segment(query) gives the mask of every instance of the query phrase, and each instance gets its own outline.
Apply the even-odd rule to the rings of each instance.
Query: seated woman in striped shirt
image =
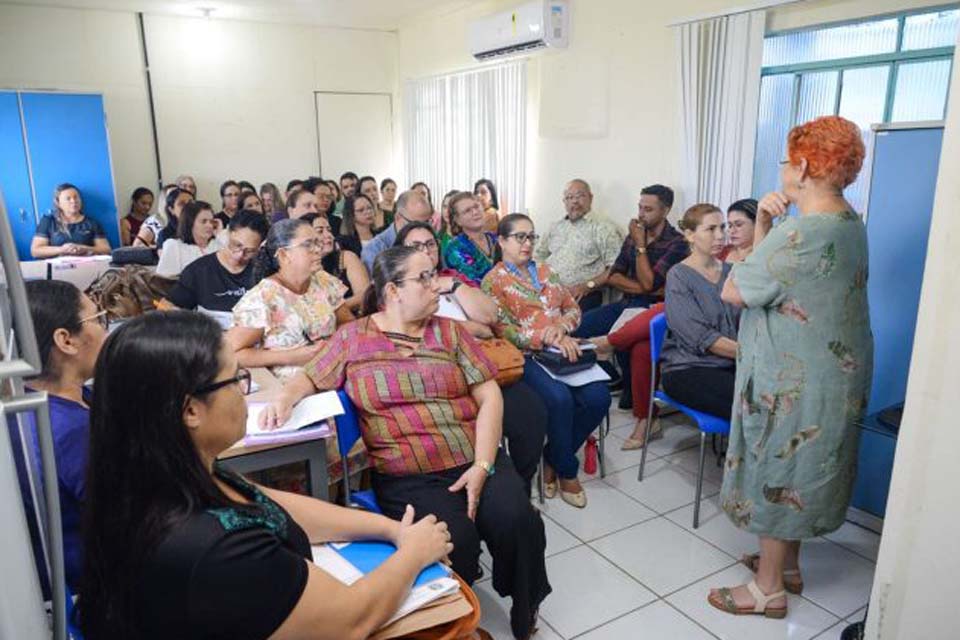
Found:
[[[480,539],[485,541],[493,559],[493,585],[502,596],[512,596],[511,627],[516,638],[528,638],[535,623],[539,605],[550,591],[544,560],[545,536],[543,521],[528,499],[522,481],[506,453],[500,450],[503,399],[495,380],[496,369],[464,328],[454,321],[434,316],[438,308],[439,286],[436,269],[429,255],[412,247],[393,247],[381,253],[374,262],[373,285],[367,292],[364,317],[337,330],[302,371],[288,381],[277,401],[266,408],[261,419],[268,428],[284,422],[295,403],[318,390],[344,389],[360,412],[362,436],[374,467],[373,487],[383,513],[398,520],[410,504],[419,515],[431,513],[448,525],[455,548],[450,557],[454,570],[469,584],[479,577]]]

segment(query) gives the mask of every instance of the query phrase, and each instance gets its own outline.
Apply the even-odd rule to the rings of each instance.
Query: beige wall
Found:
[[[164,182],[171,181],[180,173],[195,174],[203,197],[218,205],[217,185],[226,177],[282,182],[318,172],[317,141],[314,90],[394,93],[396,85],[396,34],[390,32],[323,28],[217,20],[145,16]],[[119,211],[126,211],[128,194],[138,185],[156,187],[156,173],[145,80],[135,13],[73,10],[0,4],[0,88],[96,92],[104,94]]]
[[[146,92],[135,15],[131,13],[84,11],[0,5],[0,89],[49,89],[103,94],[119,208],[125,212],[129,193],[138,185],[154,186],[156,181]],[[37,194],[39,206],[45,211],[51,194]]]
[[[576,175],[587,179],[594,187],[597,208],[623,223],[632,215],[640,186],[657,181],[673,186],[679,183],[681,138],[679,129],[678,68],[674,31],[668,23],[746,4],[729,0],[674,0],[670,2],[637,2],[633,0],[571,0],[571,44],[567,50],[542,52],[529,58],[528,208],[536,220],[547,222],[561,215],[560,193],[565,182]],[[476,67],[465,42],[466,26],[471,19],[516,5],[516,0],[489,0],[410,21],[399,29],[399,81]],[[777,8],[768,14],[768,28],[778,30],[849,19],[937,3],[912,0],[815,0]],[[674,217],[689,203],[679,192]]]
[[[202,195],[216,204],[218,182],[228,177],[248,179],[256,184],[270,180],[283,187],[288,179],[319,173],[314,90],[393,93],[395,82],[396,38],[394,33],[226,21],[148,16],[145,24],[150,55],[162,161],[167,180],[188,171],[197,175]]]

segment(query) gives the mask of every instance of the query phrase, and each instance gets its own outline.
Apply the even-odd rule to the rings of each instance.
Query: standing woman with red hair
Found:
[[[859,434],[857,423],[864,414],[870,390],[873,354],[866,286],[868,270],[866,231],[861,219],[843,197],[843,190],[857,178],[865,153],[859,128],[847,119],[829,115],[793,128],[787,138],[787,159],[781,162],[781,191],[766,195],[758,205],[753,253],[734,267],[722,291],[723,301],[743,306],[738,340],[739,350],[730,436],[720,506],[737,526],[759,536],[759,554],[745,556],[741,561],[757,575],[748,585],[711,590],[709,603],[731,614],[756,614],[780,619],[787,614],[786,592],[801,594],[803,587],[799,558],[801,541],[835,531],[844,521],[855,476]],[[791,203],[800,215],[786,217]],[[773,218],[783,218],[775,228]]]

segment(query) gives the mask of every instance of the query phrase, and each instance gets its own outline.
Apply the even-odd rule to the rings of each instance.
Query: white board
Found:
[[[371,175],[379,181],[387,177],[397,178],[393,160],[392,102],[390,94],[360,93],[316,92],[317,133],[322,176],[329,179],[338,179],[341,174],[347,171],[354,171],[358,176]]]

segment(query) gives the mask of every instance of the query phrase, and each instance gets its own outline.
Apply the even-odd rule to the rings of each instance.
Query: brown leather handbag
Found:
[[[523,353],[515,346],[507,340],[500,338],[491,338],[478,341],[485,355],[496,365],[498,372],[496,379],[499,386],[507,387],[518,381],[523,376],[524,359]]]

